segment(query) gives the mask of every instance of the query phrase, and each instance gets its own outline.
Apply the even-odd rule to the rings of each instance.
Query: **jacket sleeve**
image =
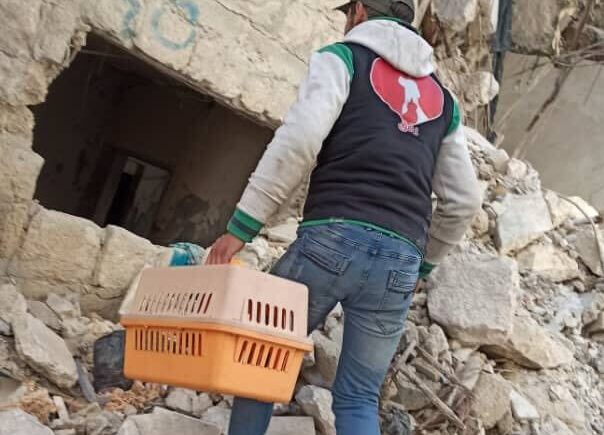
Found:
[[[452,248],[461,241],[473,218],[481,206],[481,197],[475,172],[466,143],[463,126],[461,122],[457,103],[455,103],[454,117],[447,136],[443,140],[437,162],[433,182],[433,190],[437,198],[437,207],[434,213],[427,246],[424,269],[424,275],[443,260]]]
[[[312,55],[309,64],[308,75],[300,87],[297,100],[287,113],[282,126],[278,129],[251,177],[228,227],[228,232],[245,242],[250,242],[258,233],[263,225],[311,171],[315,164],[323,142],[329,134],[340,114],[350,92],[350,84],[353,73],[352,53],[349,48],[342,44],[333,44]]]

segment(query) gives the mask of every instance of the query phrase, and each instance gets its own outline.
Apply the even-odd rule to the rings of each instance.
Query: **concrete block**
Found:
[[[19,246],[22,237],[24,232],[24,228],[28,221],[28,212],[29,206],[25,203],[15,204],[0,204],[0,259],[10,259]]]
[[[30,150],[5,146],[0,144],[0,204],[24,202],[30,201],[33,197],[35,191],[37,179],[44,161],[42,157]]]

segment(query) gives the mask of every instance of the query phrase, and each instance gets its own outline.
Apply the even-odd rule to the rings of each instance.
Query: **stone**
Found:
[[[19,293],[14,285],[10,284],[2,284],[0,287],[0,311],[0,318],[9,325],[13,323],[15,319],[24,316],[27,311],[27,303],[24,297]]]
[[[266,435],[316,435],[314,421],[312,417],[273,417],[271,421]]]
[[[585,329],[588,334],[592,334],[603,333],[604,331],[604,311],[602,311],[598,316],[595,321],[592,322],[587,325]]]
[[[580,277],[581,275],[577,262],[562,250],[550,244],[546,245],[540,244],[533,244],[518,254],[516,258],[521,272],[532,272],[541,276],[554,282],[559,282],[568,281]]]
[[[541,237],[544,233],[553,229],[553,224],[550,217],[547,205],[540,191],[523,195],[508,194],[502,202],[503,212],[497,216],[496,235],[496,243],[501,252],[505,254],[522,249],[533,241]]]
[[[555,37],[563,32],[577,11],[578,2],[574,0],[544,0],[539,2],[532,1],[520,2],[512,9],[513,13],[512,26],[512,42],[516,52],[524,54],[534,54],[551,55],[555,54]]]
[[[38,278],[62,282],[91,283],[101,243],[101,229],[90,221],[55,211],[41,210],[33,218],[28,229],[23,245],[9,266],[9,272],[18,278],[34,279]]]
[[[498,82],[492,73],[487,71],[480,71],[465,75],[464,80],[466,84],[464,91],[464,98],[467,103],[465,108],[469,111],[473,110],[477,107],[489,104],[499,93],[500,87]]]
[[[81,316],[81,312],[79,306],[75,304],[70,301],[65,297],[60,296],[54,293],[51,293],[47,296],[46,303],[51,310],[63,320],[69,320],[77,318]]]
[[[495,374],[482,373],[474,390],[476,398],[472,403],[472,407],[478,418],[481,419],[486,429],[490,429],[496,426],[499,421],[503,418],[510,408],[510,396],[512,388],[508,381],[499,375]]]
[[[99,263],[95,273],[94,284],[106,288],[126,289],[134,278],[147,262],[151,261],[156,252],[155,247],[147,240],[135,235],[124,229],[114,226],[108,226],[105,231],[105,241],[103,246]]]
[[[319,386],[327,388],[331,386],[335,380],[338,362],[341,351],[341,342],[337,342],[324,335],[321,331],[317,330],[313,332],[311,336],[315,346],[314,352],[315,358],[315,364],[311,371],[320,377]]]
[[[65,343],[62,339],[48,328],[39,320],[29,314],[25,314],[13,322],[16,349],[21,358],[37,371],[47,377],[51,381],[62,388],[71,388],[77,381],[77,370],[74,360]]]
[[[201,417],[201,421],[219,428],[223,434],[227,434],[229,422],[230,420],[231,410],[225,407],[219,406],[213,406],[208,409],[203,413]]]
[[[519,421],[529,421],[538,420],[540,417],[539,412],[531,402],[514,390],[512,390],[510,395],[512,411],[514,418]]]
[[[432,4],[434,14],[438,17],[439,21],[452,30],[458,32],[463,30],[472,22],[476,19],[479,11],[479,0],[434,0]]]
[[[46,303],[38,301],[32,300],[27,301],[28,310],[33,316],[43,322],[46,326],[50,328],[56,332],[60,332],[62,329],[62,324],[60,319],[56,313],[48,307]]]
[[[551,333],[547,331],[528,315],[519,315],[514,318],[513,332],[506,341],[505,339],[499,344],[484,347],[482,350],[490,355],[507,358],[517,363],[522,366],[533,369],[551,369],[568,364],[573,360],[573,352],[554,339]]]
[[[200,393],[193,399],[192,404],[192,415],[196,417],[201,417],[206,410],[213,406],[213,401],[207,393]]]
[[[0,375],[0,408],[4,409],[8,407],[17,405],[27,390],[27,387],[20,382],[11,378]]]
[[[481,236],[487,234],[490,228],[490,222],[488,213],[485,210],[481,208],[474,217],[472,221],[471,227],[477,236]]]
[[[0,259],[9,259],[18,248],[26,226],[29,217],[28,212],[30,206],[26,203],[15,204],[15,203],[4,204],[0,202]]]
[[[33,138],[33,134],[34,120],[33,113],[29,110],[27,106],[16,106],[0,103],[0,142],[10,147],[15,148],[19,147],[24,148],[30,148]]]
[[[432,324],[429,328],[419,327],[418,330],[422,346],[436,359],[440,359],[441,354],[449,350],[449,343],[443,329],[436,324]]]
[[[117,434],[120,435],[163,435],[167,434],[190,435],[221,435],[221,430],[217,426],[203,422],[197,419],[181,414],[156,407],[151,414],[130,416],[124,422]]]
[[[114,412],[107,411],[103,411],[86,420],[86,435],[113,435],[117,433],[122,424],[122,418]]]
[[[519,286],[519,278],[516,262],[510,258],[481,255],[458,254],[449,256],[432,275],[434,287],[428,294],[428,309],[431,319],[443,327],[448,336],[468,345],[497,343],[511,335],[514,310],[516,306],[516,296]]]
[[[595,233],[591,227],[587,227],[577,232],[574,245],[581,259],[590,270],[593,273],[598,276],[604,276],[604,272],[602,268],[600,253],[598,249]],[[601,250],[604,254],[604,232],[599,228],[599,241]]]
[[[541,429],[544,434],[553,435],[575,435],[575,432],[570,429],[564,422],[554,416],[548,415],[544,419],[541,425]]]
[[[485,156],[486,160],[495,168],[495,170],[501,173],[505,173],[507,169],[507,164],[510,158],[506,151],[501,148],[497,148],[490,142],[478,131],[468,126],[464,126],[464,132],[469,146],[481,151]]]
[[[576,223],[587,223],[588,221],[583,213],[574,205],[560,196],[560,195],[553,191],[549,190],[545,192],[544,197],[548,205],[554,226],[557,227],[561,225],[568,220],[572,220]],[[599,216],[599,212],[584,200],[579,197],[570,197],[569,199],[578,205],[582,210],[586,212],[589,218],[595,219]]]
[[[12,329],[9,323],[5,322],[4,320],[0,319],[0,335],[4,335],[7,336],[12,335]]]
[[[335,417],[332,410],[332,398],[331,393],[327,390],[319,387],[307,385],[301,388],[296,395],[296,401],[301,407],[304,413],[314,418],[316,426],[322,435],[336,435],[335,424]]]
[[[429,398],[413,383],[407,379],[407,377],[400,373],[398,373],[395,378],[394,382],[396,387],[396,393],[392,400],[401,405],[408,411],[417,411],[426,407],[431,403]],[[438,393],[440,387],[440,383],[421,379],[434,393]]]
[[[166,406],[170,409],[188,414],[193,414],[193,405],[197,400],[197,395],[195,391],[187,389],[181,388],[176,388],[171,390],[165,400]]]
[[[31,150],[18,148],[9,147],[4,144],[0,144],[0,204],[20,203],[29,202],[33,197],[35,191],[37,178],[39,174],[44,162],[43,158]]]
[[[10,410],[0,410],[0,435],[54,435],[51,429],[42,425],[37,419],[21,410],[14,409]]]

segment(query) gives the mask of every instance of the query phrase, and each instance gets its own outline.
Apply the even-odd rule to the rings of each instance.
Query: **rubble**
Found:
[[[512,410],[514,418],[519,421],[523,421],[538,420],[540,416],[536,408],[524,397],[514,390],[512,390],[510,395],[511,405]]]
[[[565,252],[551,244],[541,244],[537,243],[530,246],[518,254],[517,259],[521,273],[532,272],[541,276],[554,282],[559,282],[568,281],[576,278],[580,278],[581,274],[577,262]]]
[[[505,257],[460,255],[451,255],[435,272],[433,278],[433,287],[428,294],[428,307],[430,318],[443,327],[449,336],[467,344],[476,344],[481,345],[497,343],[507,338],[511,332],[519,281],[516,262]]]
[[[510,408],[512,387],[504,378],[496,374],[482,373],[474,390],[476,398],[473,402],[473,410],[483,423],[485,429],[490,429],[496,426],[499,421],[503,418]]]
[[[433,4],[434,12],[441,22],[446,25],[454,31],[460,31],[464,29],[472,22],[476,19],[479,9],[479,0],[454,0],[450,1],[444,0],[435,0],[431,3]]]
[[[72,356],[63,340],[40,321],[29,314],[25,314],[15,320],[12,324],[15,336],[15,343],[16,349],[20,356],[33,368],[49,378],[52,382],[61,387],[66,388],[72,387],[77,382],[77,369]]]
[[[602,268],[602,261],[600,252],[604,253],[604,231],[599,230],[599,242],[602,249],[598,250],[596,236],[592,228],[587,227],[576,233],[574,240],[574,245],[581,259],[591,271],[593,274],[600,276],[604,276],[604,272]]]
[[[266,435],[316,435],[314,421],[311,417],[273,417],[270,424]]]
[[[0,319],[7,325],[6,327],[7,333],[4,335],[9,335],[11,331],[11,324],[17,319],[24,316],[27,310],[27,304],[24,298],[16,289],[14,285],[8,284],[0,285],[0,300],[3,302],[0,305]]]
[[[187,416],[160,408],[155,408],[151,414],[131,416],[129,416],[119,430],[118,435],[163,435],[167,433],[172,433],[182,435],[221,435],[220,429],[215,426]]]
[[[332,404],[332,397],[330,392],[325,389],[313,386],[304,386],[296,395],[296,400],[306,414],[313,417],[317,428],[322,435],[335,435],[335,417],[331,408]]]
[[[20,410],[0,410],[0,435],[53,435],[53,432],[49,428],[44,426],[32,416]]]

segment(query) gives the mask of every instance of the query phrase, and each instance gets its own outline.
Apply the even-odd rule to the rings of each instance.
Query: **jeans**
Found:
[[[320,325],[339,301],[344,312],[344,334],[341,354],[332,393],[337,435],[380,435],[378,412],[380,389],[400,340],[419,274],[422,256],[412,244],[357,225],[339,223],[301,228],[298,233],[298,238],[272,270],[272,274],[305,284],[309,290],[309,307],[308,330],[312,331]],[[274,405],[247,399],[235,398],[228,435],[264,435],[268,427]]]

